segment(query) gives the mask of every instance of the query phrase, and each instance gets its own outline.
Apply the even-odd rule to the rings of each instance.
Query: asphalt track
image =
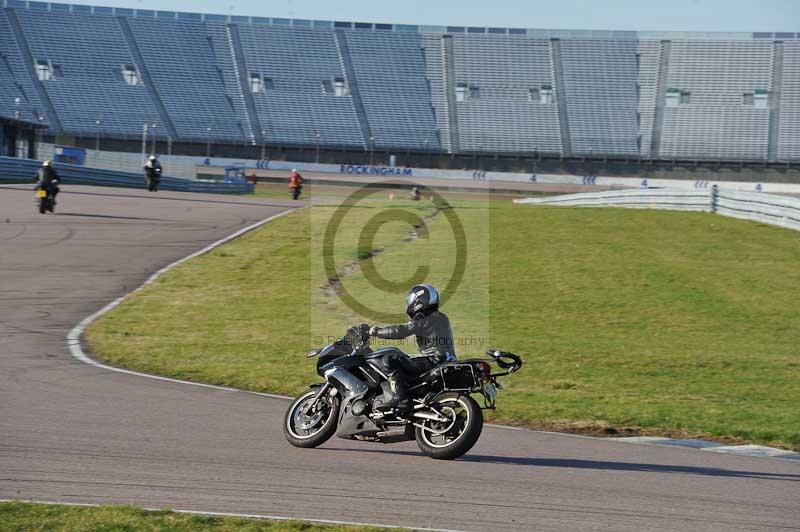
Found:
[[[280,429],[285,400],[143,378],[92,367],[69,356],[64,337],[83,318],[141,284],[154,271],[254,222],[287,209],[286,201],[71,187],[62,195],[57,216],[35,214],[31,191],[0,188],[0,498],[81,503],[121,503],[212,512],[226,512],[462,530],[800,530],[800,462],[726,455],[679,448],[631,445],[607,440],[488,427],[473,451],[462,460],[441,463],[421,456],[413,442],[388,446],[333,440],[318,450],[293,449],[285,442]]]

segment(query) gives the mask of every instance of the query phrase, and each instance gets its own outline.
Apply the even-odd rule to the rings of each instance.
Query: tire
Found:
[[[453,412],[465,424],[457,435],[448,430],[437,436],[419,427],[415,431],[415,438],[418,446],[423,453],[431,458],[443,460],[452,460],[465,454],[474,446],[481,434],[483,426],[483,419],[482,410],[472,397],[455,393],[449,393],[441,396],[434,405],[439,410],[446,414]],[[444,429],[440,423],[422,419],[421,425],[438,430]],[[452,436],[456,437],[450,441],[446,440]]]
[[[47,209],[50,213],[54,213],[55,205],[55,200],[53,199],[48,199],[47,204]]]
[[[44,198],[39,200],[38,209],[40,214],[46,214],[47,211]]]
[[[338,422],[340,402],[338,396],[332,397],[327,394],[321,399],[327,402],[327,410],[321,415],[324,419],[321,425],[315,425],[310,433],[306,434],[301,433],[301,429],[295,425],[299,417],[305,415],[297,411],[314,396],[317,391],[312,389],[295,399],[289,407],[284,417],[283,426],[284,434],[288,442],[295,447],[306,448],[313,448],[323,444],[335,434]]]

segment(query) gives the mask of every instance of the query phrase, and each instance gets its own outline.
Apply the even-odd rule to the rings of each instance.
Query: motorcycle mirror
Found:
[[[312,349],[307,353],[307,357],[310,358],[317,356],[320,352],[322,350],[318,349]]]

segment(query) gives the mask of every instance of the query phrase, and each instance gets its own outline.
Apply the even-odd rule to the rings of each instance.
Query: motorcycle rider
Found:
[[[292,169],[289,179],[289,188],[292,196],[294,200],[298,200],[303,187],[303,178],[301,174],[296,169]]]
[[[408,413],[411,409],[406,378],[418,375],[441,363],[456,360],[453,334],[449,318],[439,310],[440,298],[439,291],[429,283],[412,287],[406,297],[406,312],[410,319],[409,323],[382,327],[374,326],[369,329],[370,336],[385,339],[401,339],[414,335],[421,355],[413,358],[403,354],[395,353],[387,355],[380,360],[386,370],[389,384],[394,395],[387,402],[375,405],[382,407],[394,406],[402,413]]]
[[[51,160],[46,160],[42,163],[42,167],[38,170],[36,178],[37,180],[37,187],[40,187],[53,196],[53,205],[56,205],[56,197],[60,191],[59,185],[60,181],[59,175],[53,166]]]
[[[145,178],[149,191],[157,193],[163,169],[159,161],[157,155],[151,155],[144,167],[145,173]]]

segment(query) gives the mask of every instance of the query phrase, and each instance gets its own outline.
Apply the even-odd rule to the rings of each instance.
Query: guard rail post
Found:
[[[717,213],[718,204],[719,198],[718,196],[719,192],[718,185],[714,184],[711,188],[710,201],[710,205],[711,213]]]

